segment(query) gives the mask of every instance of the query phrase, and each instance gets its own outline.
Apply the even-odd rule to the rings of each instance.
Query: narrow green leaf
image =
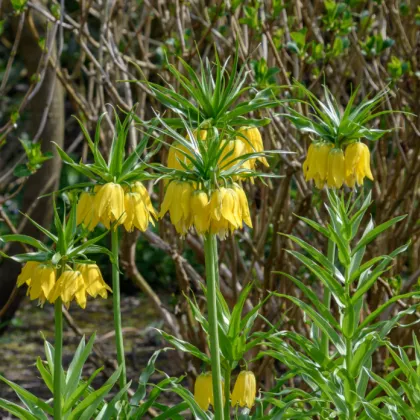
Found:
[[[406,218],[406,215],[402,216],[399,216],[392,219],[380,225],[373,229],[368,233],[361,238],[357,245],[352,251],[352,255],[353,255],[361,248],[365,246],[371,242],[381,233],[400,221]]]
[[[39,420],[38,418],[25,409],[14,403],[1,398],[0,399],[0,408],[1,408],[20,419],[25,420]]]
[[[174,346],[179,350],[183,352],[189,353],[206,363],[210,365],[210,360],[208,356],[204,353],[200,351],[197,347],[183,340],[177,338],[158,329],[157,330],[163,337],[167,341]]]
[[[18,234],[7,234],[9,235],[4,235],[0,237],[0,241],[7,243],[8,242],[18,242],[26,244],[31,246],[31,247],[45,251],[49,251],[48,247],[43,243],[40,241],[32,237],[26,235]]]

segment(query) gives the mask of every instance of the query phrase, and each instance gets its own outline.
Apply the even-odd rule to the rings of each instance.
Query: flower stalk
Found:
[[[119,255],[119,241],[118,228],[116,228],[111,230],[111,245],[113,257],[112,268],[113,299],[114,326],[115,332],[115,338],[118,366],[122,366],[122,370],[119,379],[120,390],[124,388],[126,384],[126,369],[124,349],[122,329],[120,296],[120,275],[118,267]],[[124,399],[128,399],[126,393],[124,395]]]
[[[224,416],[226,420],[230,418],[230,396],[231,376],[231,370],[229,365],[227,365],[225,370],[224,385],[224,402],[225,400],[224,409]]]
[[[54,413],[54,419],[58,420],[62,420],[62,383],[61,379],[62,363],[63,337],[63,324],[62,305],[62,301],[59,297],[54,304],[55,332],[54,365],[54,382],[53,386],[54,392],[54,401],[53,405]]]
[[[217,249],[215,234],[208,233],[205,237],[204,245],[205,251],[205,262],[206,268],[207,290],[208,315],[209,329],[209,334],[211,361],[213,384],[214,406],[215,419],[220,420],[224,420],[223,396],[222,385],[220,356],[219,347],[218,324],[217,303],[217,294],[218,280],[216,274],[217,256],[214,251]]]

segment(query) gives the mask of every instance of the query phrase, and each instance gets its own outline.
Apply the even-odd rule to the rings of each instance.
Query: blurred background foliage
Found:
[[[49,198],[35,199],[57,189],[83,181],[73,169],[61,166],[50,142],[57,142],[75,161],[92,159],[74,114],[93,130],[100,113],[108,112],[101,136],[101,146],[106,156],[111,138],[112,111],[108,103],[124,112],[136,105],[139,118],[147,120],[164,111],[141,80],[178,86],[168,69],[169,62],[182,71],[178,56],[198,70],[201,58],[213,61],[215,48],[222,61],[233,55],[238,44],[240,61],[247,66],[247,83],[254,88],[246,93],[251,99],[257,90],[268,89],[279,99],[293,98],[298,92],[291,87],[296,79],[322,99],[324,82],[344,107],[354,89],[360,85],[359,99],[388,87],[389,91],[383,110],[402,110],[415,114],[410,117],[397,113],[376,120],[377,128],[393,129],[378,142],[370,142],[374,180],[366,189],[372,189],[374,204],[370,210],[376,225],[403,213],[407,218],[377,240],[367,256],[387,254],[411,239],[412,244],[369,294],[365,311],[369,312],[397,292],[413,290],[420,276],[420,62],[420,7],[416,1],[250,0],[170,0],[86,0],[61,2],[41,0],[1,0],[0,7],[0,232],[34,233],[18,211],[26,212],[47,227],[52,219]],[[315,247],[326,251],[327,244],[293,214],[321,221],[325,218],[325,192],[316,190],[304,181],[301,168],[311,136],[299,133],[283,115],[285,109],[280,106],[257,115],[273,119],[262,131],[266,150],[286,150],[294,153],[270,158],[270,170],[283,178],[252,184],[247,191],[255,229],[241,231],[220,244],[220,269],[222,290],[228,302],[233,302],[244,285],[254,279],[256,287],[251,298],[255,303],[270,290],[299,295],[290,281],[275,275],[273,271],[289,272],[309,284],[316,284],[315,279],[284,251],[295,247],[281,232],[303,237]],[[205,348],[205,339],[199,332],[183,294],[190,296],[194,292],[201,303],[203,248],[201,239],[191,233],[182,241],[166,219],[145,234],[124,234],[121,259],[126,280],[122,287],[127,297],[138,295],[140,289],[168,332]],[[2,261],[0,268],[0,327],[8,327],[23,298],[22,291],[14,288],[20,266],[10,261]],[[282,327],[305,331],[307,327],[300,309],[272,298],[264,308],[264,315],[272,324],[282,319]],[[273,385],[273,364],[262,359],[254,370],[266,390]],[[410,328],[394,330],[393,342],[403,345],[411,336]],[[390,368],[387,354],[382,352],[374,369],[379,373]],[[162,197],[162,185],[148,185],[157,209]],[[184,359],[178,368],[196,373],[200,368]],[[140,135],[133,126],[128,144],[132,149]],[[166,162],[167,148],[163,147],[153,159]],[[106,277],[111,277],[105,260],[99,262]],[[295,109],[306,115],[310,110],[302,103]],[[404,304],[396,302],[389,312]],[[18,247],[7,252],[22,252]],[[122,80],[138,80],[131,84]]]

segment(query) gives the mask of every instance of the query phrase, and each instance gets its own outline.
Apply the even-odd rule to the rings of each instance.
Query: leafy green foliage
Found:
[[[279,331],[268,336],[266,342],[268,349],[260,353],[259,357],[267,356],[273,357],[286,364],[294,374],[301,377],[312,390],[312,397],[325,402],[320,412],[321,418],[327,418],[331,413],[331,405],[340,419],[366,418],[357,416],[363,413],[376,413],[377,418],[385,418],[394,409],[381,398],[375,401],[366,394],[369,377],[375,379],[382,388],[387,382],[371,372],[373,354],[384,344],[390,332],[403,317],[414,312],[419,304],[415,303],[386,320],[377,320],[390,303],[385,303],[368,316],[363,317],[362,310],[367,293],[373,286],[380,276],[384,275],[395,257],[407,249],[408,244],[398,248],[390,254],[377,257],[363,262],[366,248],[378,235],[400,221],[402,217],[395,218],[376,227],[371,220],[359,239],[358,235],[360,224],[371,203],[370,193],[363,201],[360,194],[354,203],[350,199],[346,201],[333,192],[329,192],[329,203],[327,207],[330,220],[326,227],[313,226],[330,242],[330,249],[338,252],[330,252],[328,259],[323,253],[305,241],[292,235],[285,235],[300,247],[303,251],[287,251],[310,271],[324,287],[324,295],[331,296],[339,314],[338,321],[331,312],[329,298],[321,302],[315,292],[294,276],[280,272],[301,290],[302,298],[276,293],[278,297],[289,300],[299,307],[306,315],[313,332],[309,339],[293,331]],[[420,298],[420,292],[414,291],[407,294],[396,296],[394,301],[413,297]],[[403,403],[407,406],[397,405],[398,409],[413,410],[414,405]],[[414,373],[406,370],[407,375]]]
[[[318,140],[333,143],[338,147],[349,144],[362,138],[372,141],[378,141],[388,130],[370,128],[366,125],[376,118],[386,114],[392,113],[394,111],[378,111],[378,108],[384,100],[388,90],[382,91],[372,98],[363,100],[356,106],[353,106],[358,94],[358,87],[352,94],[343,112],[341,112],[338,103],[326,86],[324,86],[325,103],[320,100],[302,84],[296,81],[295,84],[297,91],[306,96],[309,102],[304,102],[313,110],[308,116],[304,116],[294,109],[289,107],[290,114],[285,114],[300,131],[314,135]]]
[[[24,149],[28,162],[25,164],[20,164],[15,167],[14,171],[14,175],[18,177],[24,177],[29,176],[33,174],[38,170],[39,170],[44,162],[52,158],[52,152],[42,153],[40,143],[34,143],[29,140],[25,139],[21,139],[20,141]]]
[[[109,233],[106,231],[98,236],[90,239],[86,239],[86,233],[79,235],[76,223],[76,202],[72,201],[70,211],[67,218],[65,210],[62,220],[58,213],[54,198],[53,204],[54,210],[54,223],[56,234],[50,231],[40,225],[28,216],[26,216],[30,222],[50,240],[51,244],[48,245],[30,236],[19,234],[11,234],[0,236],[0,242],[5,243],[14,242],[18,242],[26,244],[36,249],[36,252],[31,252],[9,256],[0,251],[0,255],[21,263],[29,261],[36,261],[40,262],[51,261],[53,265],[58,266],[67,264],[86,263],[90,263],[89,254],[96,254],[101,253],[106,255],[113,261],[112,253],[106,248],[96,244]]]
[[[151,176],[145,172],[147,165],[142,159],[142,154],[146,151],[147,144],[156,124],[151,124],[150,128],[144,135],[134,150],[127,157],[125,152],[127,138],[130,126],[135,116],[134,111],[129,111],[122,122],[117,113],[114,111],[115,123],[114,135],[108,160],[106,160],[101,152],[99,147],[101,122],[105,115],[104,113],[99,117],[96,128],[94,140],[91,137],[83,122],[76,118],[82,130],[94,159],[93,163],[84,164],[83,162],[77,163],[60,147],[57,144],[56,147],[61,159],[68,165],[81,174],[94,181],[89,183],[78,184],[69,188],[73,189],[86,187],[109,182],[124,183],[128,184],[137,180],[142,180]],[[145,158],[150,159],[152,155],[158,151],[156,147],[151,154],[150,152]]]
[[[184,120],[188,121],[193,128],[210,126],[222,129],[245,125],[253,125],[257,126],[266,124],[270,121],[266,119],[256,119],[250,120],[244,117],[251,112],[264,108],[277,106],[280,102],[272,96],[269,88],[257,93],[251,101],[241,101],[241,97],[250,90],[252,86],[246,86],[246,66],[239,67],[237,51],[234,57],[230,75],[227,70],[228,60],[222,65],[216,51],[215,56],[216,62],[211,64],[208,59],[201,63],[200,74],[196,74],[193,68],[181,58],[178,58],[187,76],[183,75],[175,66],[167,62],[167,68],[185,92],[185,96],[171,86],[166,87],[152,82],[144,81],[152,91],[157,100],[167,108],[175,112],[179,117],[163,120],[170,126],[174,128],[184,128]]]
[[[118,379],[122,368],[117,369],[101,387],[96,390],[90,385],[103,368],[98,369],[86,380],[82,379],[83,368],[92,350],[95,337],[94,334],[86,344],[84,336],[79,344],[67,371],[61,368],[62,384],[62,390],[63,414],[67,420],[92,419],[100,420],[115,418],[110,416],[110,407],[116,404],[115,398],[108,405],[104,400],[111,390]],[[24,406],[24,408],[0,398],[0,407],[20,419],[49,419],[53,414],[52,400],[43,401],[30,392],[0,375],[0,380],[13,389]],[[54,348],[46,339],[44,343],[46,361],[42,361],[39,357],[36,363],[38,371],[48,389],[53,393],[54,359]]]

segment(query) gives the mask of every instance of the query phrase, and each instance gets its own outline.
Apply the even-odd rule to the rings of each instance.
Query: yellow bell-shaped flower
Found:
[[[333,148],[330,152],[328,156],[328,169],[327,184],[329,188],[341,188],[344,182],[345,178],[345,162],[343,150],[338,148]]]
[[[222,187],[214,191],[211,196],[210,205],[210,232],[216,234],[221,238],[225,238],[229,232],[242,228],[244,221],[250,228],[252,225],[247,200],[244,192],[241,187],[235,186],[232,188],[228,188]]]
[[[191,196],[194,190],[192,184],[188,182],[183,182],[173,181],[168,185],[163,202],[162,201],[161,210],[158,217],[162,218],[169,211],[171,222],[175,227],[177,232],[182,235],[185,235],[191,227],[193,222],[193,219],[191,211]]]
[[[214,397],[213,390],[212,375],[210,371],[205,373],[201,374],[197,377],[194,387],[194,398],[197,403],[202,410],[206,411],[209,409],[209,405],[212,405],[214,408]],[[221,384],[223,390],[224,382],[222,379]],[[223,405],[225,402],[225,398],[223,394]]]
[[[81,274],[83,278],[86,293],[88,293],[91,297],[96,298],[98,295],[105,299],[108,297],[108,291],[112,293],[112,290],[105,282],[102,276],[101,272],[99,268],[96,264],[79,264],[75,267]]]
[[[306,181],[314,180],[315,184],[317,188],[322,189],[324,186],[328,176],[328,157],[333,147],[334,146],[330,143],[321,142],[323,143],[312,143],[309,147],[307,157],[303,164],[303,170]]]
[[[76,221],[77,225],[83,224],[89,231],[92,231],[100,221],[99,218],[94,210],[94,195],[87,192],[82,192],[79,198],[76,209]]]
[[[212,376],[210,372],[201,374],[197,378],[194,387],[194,398],[197,403],[202,410],[207,411],[209,408],[209,404],[214,405],[213,389],[212,380]]]
[[[209,200],[206,192],[202,191],[195,191],[191,197],[191,208],[193,219],[194,226],[198,234],[204,234],[208,232],[210,223],[210,211]]]
[[[61,296],[62,301],[66,306],[68,308],[72,300],[76,300],[80,307],[84,309],[86,306],[87,299],[86,296],[86,286],[81,272],[76,270],[66,269],[61,275],[57,281],[48,298],[51,303],[55,302]]]
[[[264,152],[264,147],[262,137],[260,131],[255,127],[241,127],[239,131],[243,137],[238,137],[245,145],[245,153]],[[251,159],[250,158],[249,162],[251,169],[254,169],[256,161],[260,161],[264,165],[267,167],[269,166],[267,159],[263,156],[260,157]]]
[[[249,209],[248,202],[246,195],[243,189],[237,185],[233,185],[233,189],[239,201],[239,205],[240,217],[244,222],[247,225],[251,228],[253,227]]]
[[[47,264],[35,262],[27,262],[23,268],[21,273],[18,278],[17,285],[19,287],[26,283],[28,286],[27,294],[29,295],[31,300],[38,299],[40,304],[44,304],[48,298],[56,282],[56,270],[51,266]]]
[[[129,187],[125,188],[124,204],[126,215],[124,222],[125,229],[130,232],[136,228],[141,231],[145,231],[150,223],[154,225],[153,217],[157,217],[153,207],[147,190],[141,182],[136,182]]]
[[[368,147],[363,143],[359,142],[355,142],[347,146],[345,150],[345,181],[347,185],[351,188],[355,187],[356,181],[359,186],[363,185],[363,181],[365,177],[369,178],[370,180],[374,179],[371,171],[370,164],[370,152]]]
[[[231,395],[231,404],[234,408],[237,404],[241,407],[247,407],[250,409],[252,408],[255,402],[256,394],[256,382],[255,375],[250,371],[241,371],[235,383],[233,391]]]
[[[119,225],[124,223],[126,216],[124,204],[124,191],[121,185],[110,182],[99,187],[94,198],[94,211],[97,218],[104,224],[107,229],[109,229],[111,223],[117,222],[115,228]]]

